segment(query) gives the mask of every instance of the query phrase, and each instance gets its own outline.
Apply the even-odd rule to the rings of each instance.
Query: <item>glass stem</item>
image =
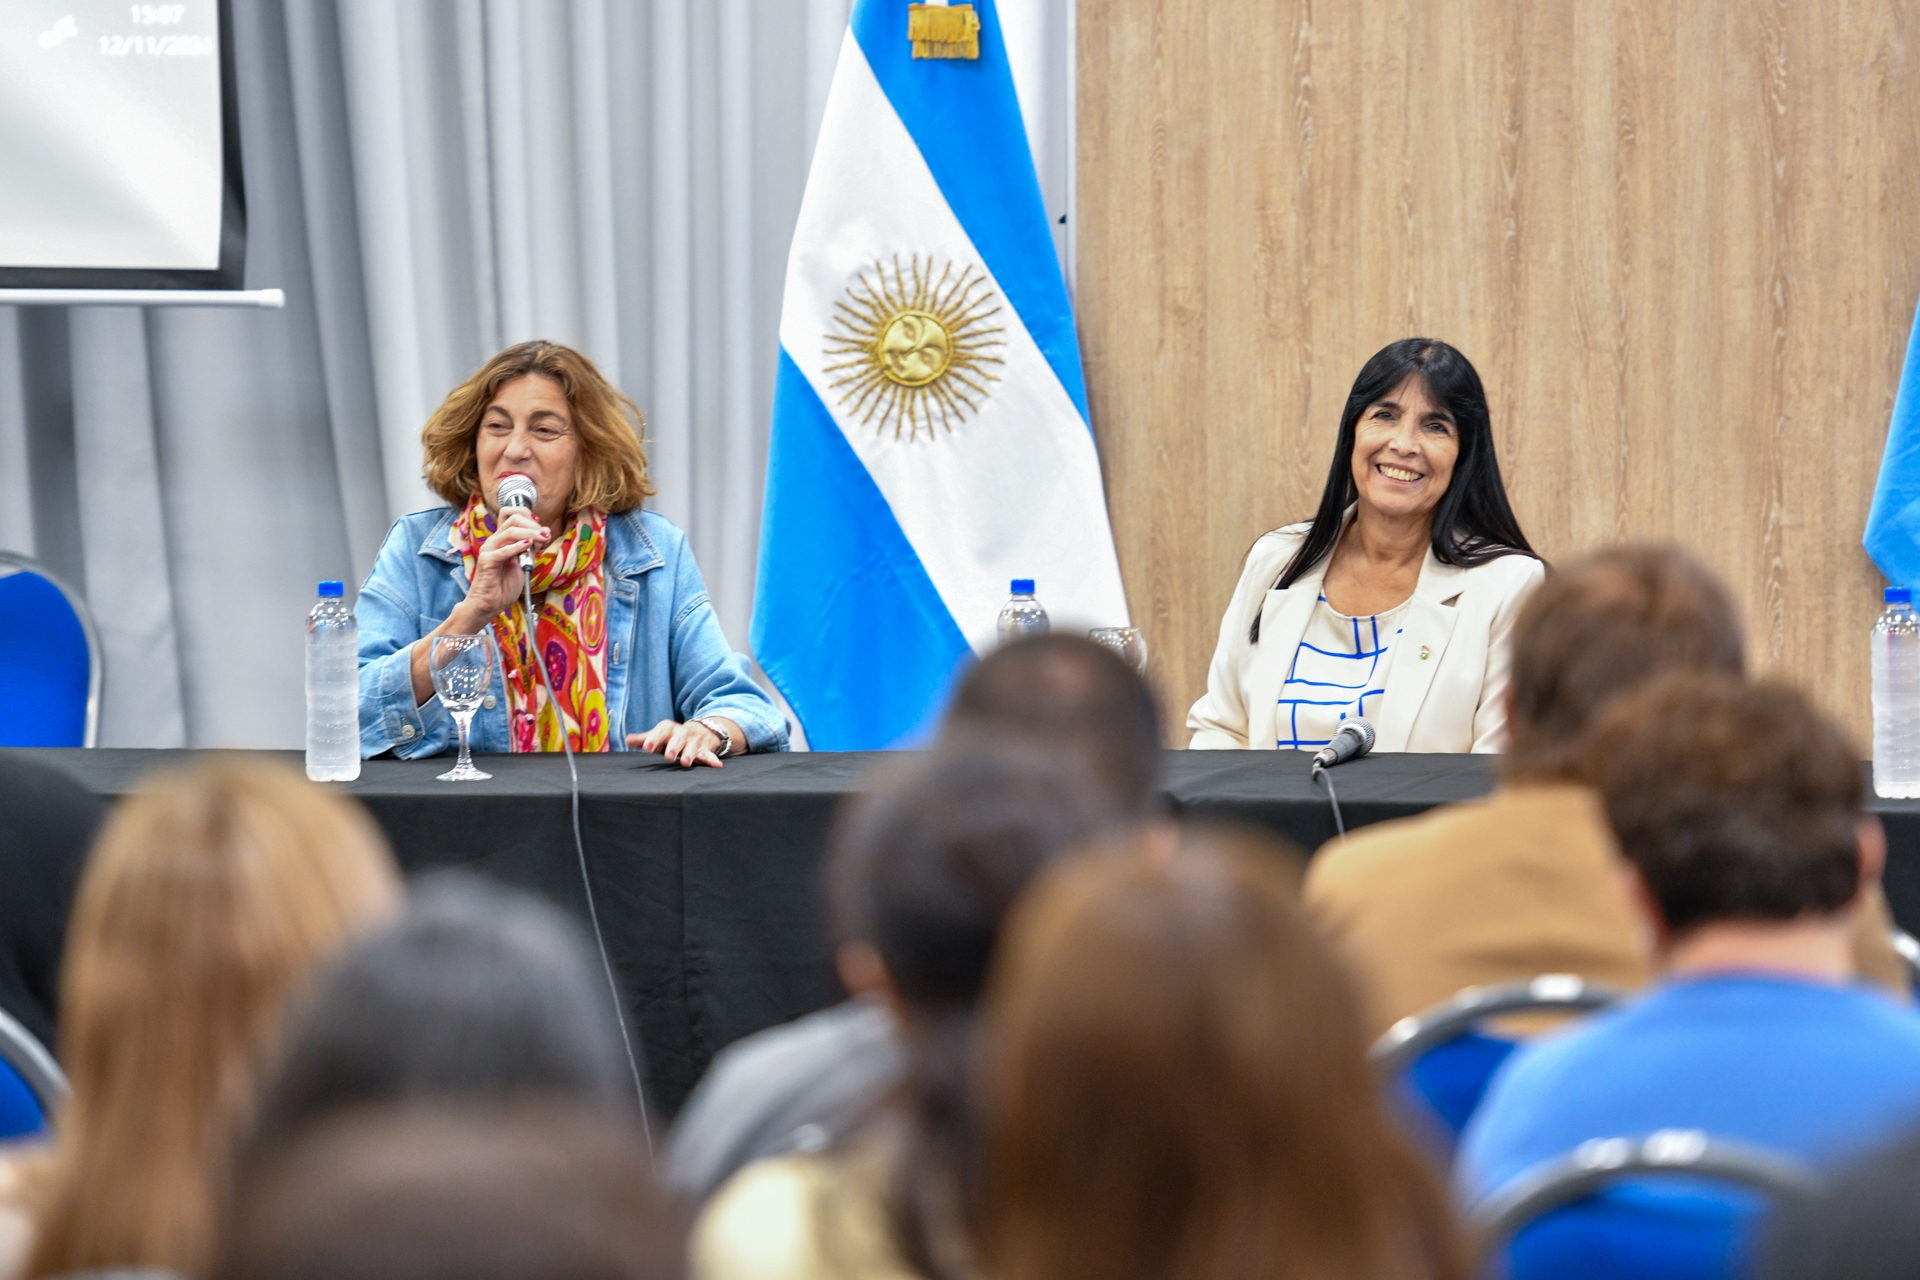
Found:
[[[473,709],[455,714],[459,740],[459,754],[456,768],[461,771],[472,768],[469,743],[470,725],[475,713]]]

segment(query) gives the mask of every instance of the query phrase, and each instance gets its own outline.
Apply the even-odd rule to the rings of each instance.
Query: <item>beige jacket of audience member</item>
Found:
[[[691,1280],[921,1280],[895,1247],[889,1225],[888,1186],[899,1134],[884,1125],[842,1148],[813,1155],[764,1159],[748,1165],[721,1187],[696,1218],[690,1241]],[[964,1247],[956,1236],[936,1242],[947,1269],[955,1275],[969,1274]]]
[[[1591,980],[1633,989],[1652,978],[1649,940],[1630,906],[1617,869],[1618,855],[1597,795],[1571,784],[1526,784],[1500,788],[1486,798],[1441,807],[1416,817],[1373,825],[1323,847],[1309,865],[1303,894],[1309,908],[1329,931],[1361,982],[1371,1036],[1469,987],[1521,980],[1544,973],[1574,973]],[[1855,959],[1862,976],[1905,995],[1905,972],[1889,941],[1890,917],[1877,889],[1855,939]]]
[[[1514,553],[1468,569],[1440,563],[1430,550],[1388,662],[1386,685],[1375,714],[1375,751],[1460,753],[1501,751],[1505,741],[1505,690],[1509,676],[1510,630],[1526,598],[1544,579],[1544,564],[1530,556]],[[1187,721],[1193,749],[1274,749],[1277,741],[1277,700],[1321,593],[1327,557],[1284,590],[1271,589],[1310,527],[1304,523],[1267,533],[1254,544],[1222,622],[1205,694],[1192,706]],[[1249,630],[1256,615],[1261,621],[1259,644],[1250,643]]]

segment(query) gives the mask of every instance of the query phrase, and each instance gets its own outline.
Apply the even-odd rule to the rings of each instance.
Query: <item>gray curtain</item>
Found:
[[[284,288],[285,310],[0,307],[0,546],[34,556],[86,595],[106,649],[101,745],[295,747],[303,741],[302,622],[320,578],[363,579],[393,517],[437,503],[420,482],[419,427],[444,394],[501,345],[541,336],[581,347],[647,412],[657,510],[686,529],[729,638],[744,649],[751,604],[783,268],[812,142],[845,29],[848,0],[235,0],[234,16],[249,227],[247,288]],[[1062,252],[1070,252],[1070,0],[1002,0],[1010,47]]]

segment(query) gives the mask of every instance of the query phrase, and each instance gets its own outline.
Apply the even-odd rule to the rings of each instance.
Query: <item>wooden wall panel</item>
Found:
[[[1248,546],[1264,530],[1309,515],[1325,477],[1343,397],[1363,361],[1387,341],[1418,334],[1448,339],[1475,360],[1489,389],[1502,465],[1525,530],[1550,560],[1623,538],[1672,538],[1694,549],[1728,579],[1748,613],[1755,664],[1799,680],[1866,740],[1866,630],[1878,609],[1879,578],[1859,544],[1920,279],[1920,102],[1908,40],[1920,32],[1914,0],[1553,3],[1549,0],[1079,0],[1077,297],[1094,416],[1132,610],[1149,635],[1155,676],[1175,723],[1202,689],[1221,614]]]

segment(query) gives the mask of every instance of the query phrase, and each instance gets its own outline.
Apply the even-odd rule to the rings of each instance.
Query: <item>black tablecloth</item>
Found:
[[[746,757],[718,769],[683,770],[639,754],[580,757],[582,835],[601,925],[646,1050],[653,1098],[668,1113],[677,1109],[715,1051],[738,1037],[839,1000],[826,934],[819,870],[833,810],[842,796],[859,788],[880,754],[797,753]],[[435,781],[449,761],[372,761],[346,790],[368,805],[409,873],[442,866],[466,866],[544,895],[583,917],[587,910],[570,829],[568,776],[563,759],[542,756],[479,756],[492,782],[455,785]],[[1259,823],[1312,850],[1335,833],[1326,797],[1310,784],[1305,757],[1295,752],[1167,752],[1165,789],[1176,812]],[[1383,755],[1345,765],[1334,775],[1349,828],[1485,793],[1493,783],[1487,756]],[[20,752],[67,770],[99,795],[121,795],[151,770],[186,764],[197,753],[99,749]],[[1887,888],[1897,919],[1920,933],[1920,802],[1876,802],[1891,836]],[[298,753],[275,753],[298,768]]]

